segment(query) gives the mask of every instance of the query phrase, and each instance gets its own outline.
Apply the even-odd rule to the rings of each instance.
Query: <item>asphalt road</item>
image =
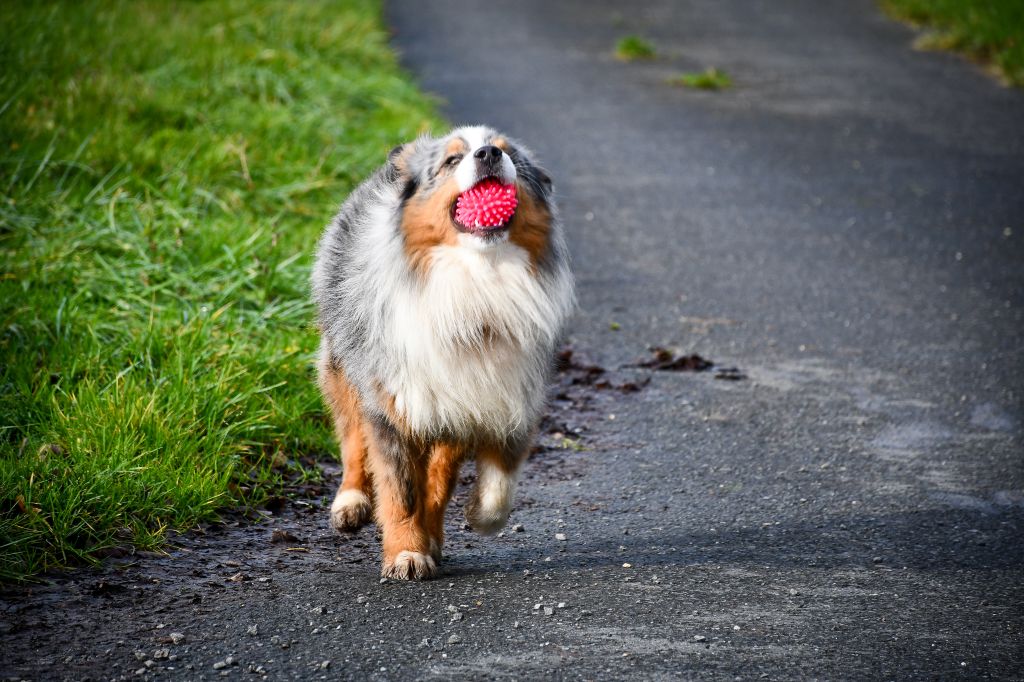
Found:
[[[372,530],[348,539],[332,536],[317,500],[294,505],[258,525],[245,524],[186,538],[169,558],[133,558],[3,599],[1,674],[39,679],[134,676],[159,678],[548,679],[1022,679],[1024,665],[1024,93],[1004,89],[969,63],[949,54],[912,52],[910,29],[890,22],[868,0],[598,2],[397,2],[388,8],[396,44],[425,87],[442,97],[452,122],[492,124],[530,144],[555,178],[574,256],[581,304],[570,339],[577,354],[610,369],[614,383],[651,378],[638,393],[582,387],[571,401],[556,402],[554,421],[581,431],[581,450],[549,448],[529,462],[512,521],[525,530],[483,540],[461,529],[453,509],[444,577],[425,584],[379,584]],[[659,344],[742,368],[748,379],[722,382],[709,373],[647,372],[626,368]],[[668,76],[712,66],[728,71],[736,86],[718,93],[668,86]],[[656,60],[622,64],[611,55],[617,38],[643,34],[659,48]],[[275,526],[293,531],[296,542],[269,543]]]

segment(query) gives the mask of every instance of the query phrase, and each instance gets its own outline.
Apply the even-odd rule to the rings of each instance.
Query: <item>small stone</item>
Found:
[[[254,636],[258,635],[258,626],[257,624],[253,624],[247,628],[247,634],[250,635]]]
[[[795,596],[799,594],[799,592],[795,589],[790,588],[789,593],[790,595]]]
[[[136,651],[132,653],[136,659],[140,661],[145,661],[148,657],[144,652],[140,651]]]
[[[331,660],[324,660],[319,664],[319,668],[323,670],[325,670],[329,668],[331,664]]]
[[[566,541],[567,539],[566,535],[562,533],[556,533],[555,538],[556,540],[561,541]]]
[[[694,641],[699,642],[704,642],[706,641],[706,637],[702,635],[694,635],[693,637]]]
[[[525,531],[523,524],[517,523],[513,525],[511,530],[518,533],[523,532]]]
[[[555,610],[551,607],[544,607],[543,610],[545,616],[549,616],[553,615],[554,611]]]
[[[135,673],[137,675],[144,675],[147,671],[147,669],[143,667],[136,670]]]
[[[238,665],[238,661],[232,656],[227,656],[224,660],[227,665]]]
[[[322,615],[324,612],[324,607],[322,606],[318,606],[313,608],[310,612],[315,615]]]
[[[227,578],[230,582],[241,582],[247,579],[244,573],[239,572]]]
[[[146,668],[151,668],[156,665],[155,661],[147,659],[143,664]]]
[[[622,566],[624,568],[631,568],[633,564],[629,563],[623,563]]]
[[[367,597],[363,595],[358,595],[355,601],[359,604],[364,604],[368,601],[368,597]]]
[[[457,634],[453,634],[447,639],[447,643],[451,645],[458,644],[462,643],[462,638]]]
[[[430,642],[429,638],[423,638],[419,644],[418,643],[418,648],[425,648],[430,647]]]
[[[462,620],[464,616],[462,612],[458,611],[455,611],[451,616],[451,621],[453,622],[457,622]]]
[[[213,669],[216,670],[221,670],[229,666],[228,665],[225,661],[218,661],[213,664]]]
[[[294,544],[300,542],[299,538],[287,530],[281,529],[274,529],[271,538],[271,543],[275,544],[280,543],[285,543]]]
[[[170,651],[166,648],[155,650],[152,657],[155,660],[166,660],[170,658]]]
[[[184,643],[186,640],[186,636],[182,633],[174,632],[169,635],[169,638],[173,644],[178,645]]]
[[[281,641],[279,636],[275,635],[273,636],[272,636],[270,641],[272,645],[276,645],[280,644]]]
[[[513,626],[514,629],[516,629],[520,628],[520,623],[517,619],[517,621],[514,621]]]
[[[883,558],[880,556],[875,556],[877,557],[873,557],[872,562],[876,564],[881,563],[883,562]]]
[[[560,602],[557,604],[557,608],[562,609],[566,607],[566,603],[564,602]]]
[[[538,603],[533,606],[533,610],[535,611],[539,610],[542,606],[542,604]]]

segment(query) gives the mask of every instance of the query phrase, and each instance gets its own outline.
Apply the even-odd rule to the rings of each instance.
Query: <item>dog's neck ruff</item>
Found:
[[[380,221],[363,236],[377,243],[358,250],[370,256],[348,283],[360,290],[364,317],[369,333],[363,343],[376,344],[377,365],[372,371],[384,392],[393,399],[393,411],[410,431],[421,436],[451,435],[470,439],[483,433],[500,440],[530,428],[542,410],[552,354],[573,305],[572,282],[567,265],[560,264],[550,272],[538,271],[525,250],[505,239],[485,241],[471,235],[461,235],[457,244],[433,247],[426,272],[413,273],[402,251],[401,238],[391,221]]]

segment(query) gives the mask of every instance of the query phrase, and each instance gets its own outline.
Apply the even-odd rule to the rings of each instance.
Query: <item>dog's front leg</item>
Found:
[[[430,537],[424,523],[424,493],[426,466],[426,454],[422,448],[390,426],[378,423],[372,426],[368,449],[375,494],[375,510],[378,526],[382,533],[383,554],[382,577],[403,580],[416,580],[434,577],[439,569],[431,554]]]
[[[430,552],[435,562],[440,563],[442,556],[442,549],[444,537],[444,516],[458,477],[460,467],[465,455],[465,449],[461,446],[444,443],[436,443],[431,448],[426,480],[425,511],[425,525],[429,535]]]
[[[474,531],[487,535],[495,534],[506,525],[510,513],[519,470],[529,451],[530,438],[515,438],[501,445],[482,447],[478,450],[476,459],[477,481],[465,510],[466,519]]]

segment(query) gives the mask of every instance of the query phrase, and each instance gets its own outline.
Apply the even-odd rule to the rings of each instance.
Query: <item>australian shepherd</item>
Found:
[[[343,478],[330,510],[331,525],[339,531],[352,531],[375,517],[383,538],[382,576],[395,579],[424,579],[437,575],[441,554],[445,512],[463,461],[475,458],[477,479],[464,513],[473,530],[493,535],[507,523],[519,469],[528,453],[542,412],[556,348],[574,304],[574,285],[549,178],[520,143],[487,127],[461,127],[440,138],[422,137],[391,150],[386,163],[349,196],[319,242],[312,282],[322,336],[318,368],[320,387],[331,409],[342,452]],[[511,210],[479,211],[486,219],[465,220],[457,205],[484,184],[499,186],[516,201]]]

